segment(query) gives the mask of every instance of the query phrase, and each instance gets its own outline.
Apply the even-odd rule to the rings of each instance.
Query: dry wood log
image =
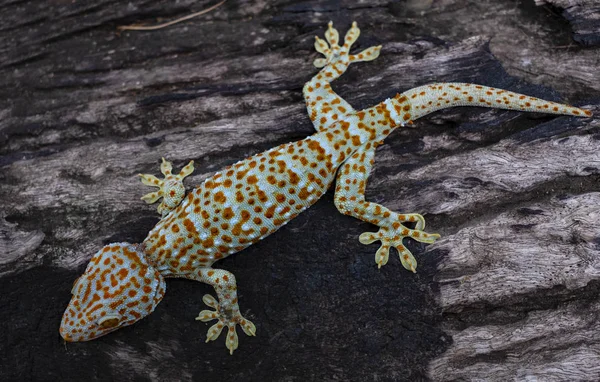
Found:
[[[314,132],[304,108],[301,87],[315,73],[313,35],[322,35],[330,18],[342,32],[356,19],[362,31],[355,50],[382,43],[381,57],[372,62],[355,64],[333,87],[358,110],[410,88],[435,81],[460,81],[484,84],[578,105],[600,113],[600,52],[596,38],[600,25],[591,2],[547,0],[558,8],[537,7],[533,1],[272,1],[231,1],[205,15],[156,31],[116,31],[120,25],[166,21],[206,8],[216,2],[135,0],[82,2],[0,1],[0,279],[3,330],[0,334],[0,380],[210,380],[495,381],[518,380],[571,381],[600,379],[600,193],[599,120],[473,108],[446,109],[416,121],[414,127],[396,131],[378,150],[366,197],[399,211],[424,213],[429,231],[443,234],[435,246],[407,243],[420,264],[416,276],[404,270],[396,256],[379,271],[374,262],[375,246],[360,245],[358,235],[375,227],[337,213],[331,193],[270,238],[216,264],[237,275],[242,313],[257,324],[257,337],[240,336],[240,348],[229,357],[222,341],[204,344],[207,325],[193,319],[204,307],[200,299],[212,288],[186,280],[168,280],[166,296],[154,313],[137,324],[88,343],[63,345],[57,329],[73,282],[100,246],[115,241],[140,242],[158,219],[155,208],[138,200],[147,191],[135,174],[157,173],[161,155],[173,161],[175,168],[195,159],[197,171],[185,181],[190,188],[222,167],[286,141],[300,140]]]
[[[536,5],[549,5],[558,8],[564,18],[570,23],[573,30],[573,40],[581,45],[596,46],[600,45],[600,3],[595,0],[536,0]]]

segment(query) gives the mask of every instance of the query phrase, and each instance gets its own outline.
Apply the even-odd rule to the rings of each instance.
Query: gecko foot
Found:
[[[369,61],[376,59],[379,55],[381,45],[370,47],[355,55],[349,55],[350,48],[360,35],[360,30],[357,26],[357,22],[353,22],[351,27],[345,35],[343,45],[339,46],[339,33],[333,26],[331,20],[328,24],[328,29],[325,34],[326,41],[323,40],[316,36],[315,39],[315,48],[319,53],[323,54],[326,58],[319,58],[314,61],[314,64],[318,69],[332,63],[338,63],[347,66],[350,62]]]
[[[396,219],[388,226],[380,226],[379,232],[365,232],[360,235],[359,240],[362,244],[370,244],[376,241],[381,241],[381,247],[376,251],[375,260],[379,268],[387,263],[389,258],[389,250],[392,246],[396,248],[399,254],[402,265],[408,270],[416,273],[417,262],[411,253],[402,243],[404,238],[409,237],[420,242],[427,243],[432,243],[441,236],[438,234],[430,234],[423,231],[425,224],[424,218],[418,214],[398,214]],[[416,222],[415,229],[410,229],[404,226],[401,222]]]
[[[138,174],[141,178],[142,183],[149,186],[158,187],[158,191],[146,194],[141,199],[150,204],[154,203],[162,197],[163,199],[157,209],[160,214],[164,217],[172,210],[180,204],[185,194],[185,188],[183,185],[183,179],[189,175],[194,171],[193,161],[191,161],[176,175],[172,175],[172,167],[171,163],[162,158],[162,162],[160,168],[162,173],[165,177],[164,180],[160,180],[153,175],[147,174]]]
[[[222,307],[215,298],[208,294],[202,297],[204,303],[215,310],[205,310],[201,311],[196,319],[205,322],[216,319],[219,321],[208,329],[206,342],[216,340],[222,332],[223,328],[227,327],[226,340],[226,346],[229,350],[231,355],[238,347],[238,338],[236,330],[236,325],[240,325],[243,331],[249,336],[256,336],[256,327],[252,322],[244,318],[240,313],[236,303],[233,307]]]

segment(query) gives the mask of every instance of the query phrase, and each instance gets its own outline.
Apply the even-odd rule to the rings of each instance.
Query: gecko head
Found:
[[[165,282],[163,277],[148,261],[145,255],[133,245],[128,243],[115,243],[106,246],[93,256],[88,265],[84,274],[76,280],[71,291],[72,297],[62,319],[59,331],[62,337],[67,341],[74,342],[91,340],[116,330],[122,327],[132,324],[151,313],[162,299],[165,292]]]

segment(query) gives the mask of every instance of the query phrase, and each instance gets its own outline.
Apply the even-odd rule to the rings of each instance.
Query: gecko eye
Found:
[[[115,316],[106,316],[99,319],[98,323],[101,327],[106,328],[113,328],[117,326],[120,322],[120,321],[119,317]]]

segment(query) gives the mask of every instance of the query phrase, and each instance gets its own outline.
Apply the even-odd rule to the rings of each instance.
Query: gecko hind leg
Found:
[[[160,180],[153,175],[149,174],[138,174],[141,178],[142,183],[149,186],[158,187],[158,191],[152,192],[142,196],[142,200],[149,204],[153,204],[162,197],[163,199],[157,209],[163,218],[168,213],[179,205],[185,196],[185,188],[183,184],[183,179],[189,175],[194,171],[193,160],[188,163],[177,175],[172,175],[172,164],[163,158],[160,168],[162,173],[165,176],[164,180]]]
[[[390,247],[394,247],[398,251],[402,265],[407,269],[416,273],[416,260],[412,254],[403,244],[403,239],[408,237],[424,243],[432,243],[441,236],[438,234],[429,234],[417,229],[410,229],[403,225],[406,215],[392,213],[393,217],[397,218],[397,222],[392,218],[390,223],[391,227],[381,226],[378,232],[364,232],[359,237],[359,241],[363,244],[370,244],[379,240],[382,244],[376,253],[375,258],[379,268],[387,263],[389,256],[389,251]],[[413,216],[418,214],[409,214]]]
[[[425,225],[425,219],[420,214],[400,214],[378,204],[365,201],[364,195],[368,176],[373,164],[375,147],[356,153],[343,164],[338,173],[337,184],[335,194],[335,204],[339,211],[380,227],[379,232],[365,232],[359,236],[359,241],[364,244],[370,244],[376,241],[381,241],[381,245],[374,256],[379,268],[387,263],[389,259],[389,251],[391,247],[395,247],[399,254],[402,265],[407,269],[416,272],[417,263],[413,255],[403,244],[403,239],[409,237],[417,241],[425,243],[433,243],[440,235],[423,232]],[[415,229],[410,229],[403,224],[408,222],[415,223]]]

